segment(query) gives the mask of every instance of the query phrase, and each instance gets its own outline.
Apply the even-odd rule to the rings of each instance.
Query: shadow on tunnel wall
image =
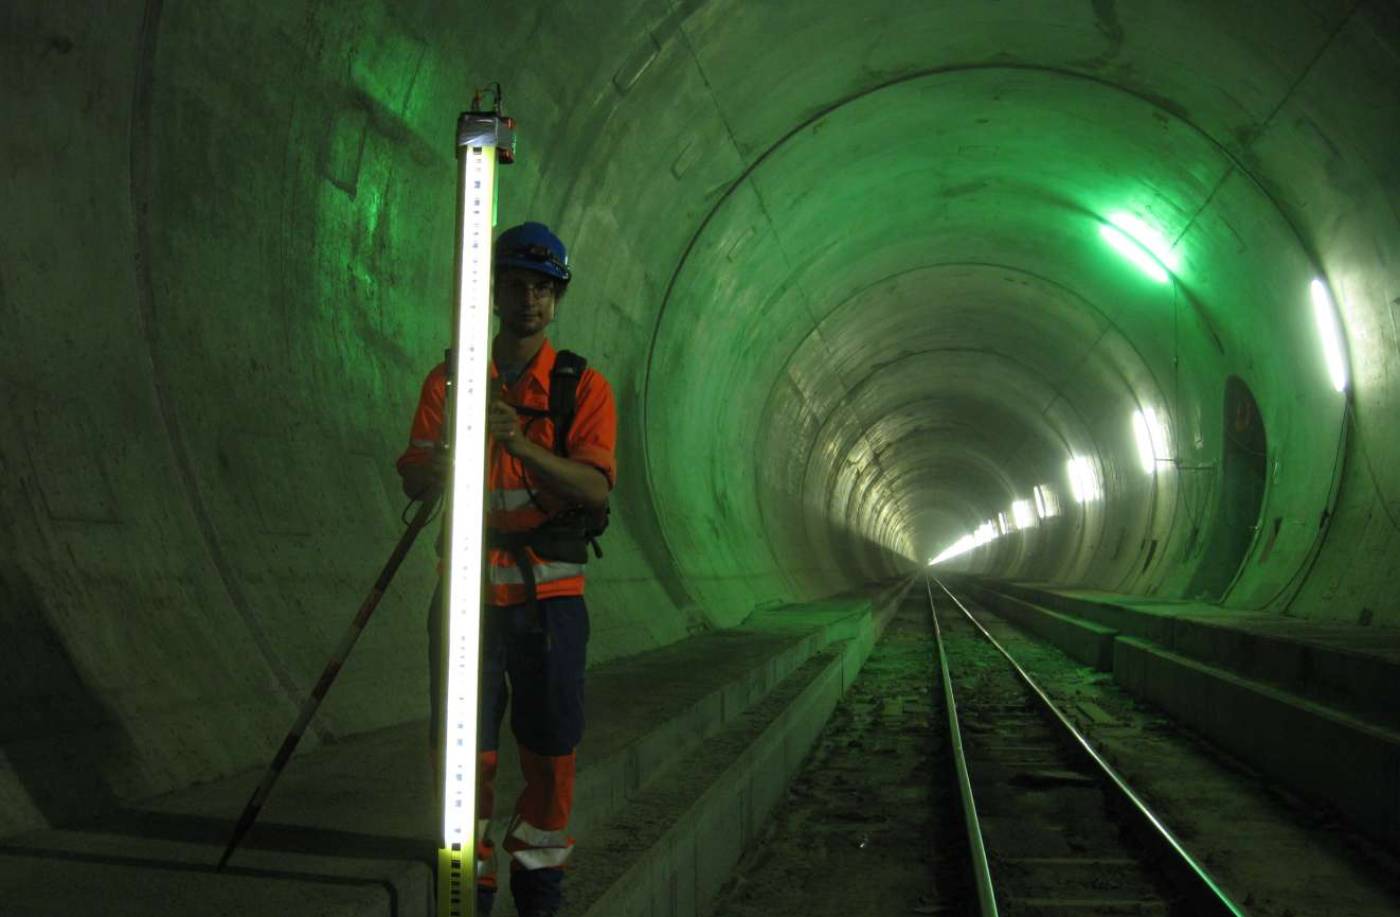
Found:
[[[640,473],[645,466],[646,456],[637,444],[625,440],[619,443],[620,463],[624,468],[635,468],[639,473],[625,472],[619,475],[613,498],[615,512],[621,507],[629,508],[628,524],[633,533],[634,543],[645,559],[656,583],[661,586],[670,602],[686,616],[686,632],[694,633],[709,629],[714,625],[684,583],[683,577],[666,543],[645,473]],[[625,389],[618,392],[620,415],[624,417],[640,417],[643,409],[634,393]]]
[[[15,564],[0,560],[0,686],[5,701],[0,707],[0,780],[13,785],[0,788],[13,798],[17,790],[49,827],[79,828],[89,834],[162,840],[221,848],[231,835],[234,819],[144,809],[123,798],[107,779],[137,765],[137,749],[115,714],[91,686],[52,623],[53,608],[38,591],[32,578]],[[394,859],[430,862],[437,846],[434,840],[372,835],[266,821],[258,825],[243,846],[249,849],[330,855],[375,860]],[[85,863],[210,872],[214,867],[150,857],[50,849],[21,842],[0,843],[0,855],[62,859]],[[10,811],[0,821],[0,837],[16,838],[39,826],[31,813]],[[339,883],[338,877],[280,870],[233,868],[230,874]]]
[[[0,683],[5,701],[0,708],[0,745],[8,775],[48,824],[59,825],[116,808],[118,800],[105,776],[120,771],[136,758],[134,746],[117,717],[88,682],[51,623],[52,611],[25,570],[0,559]],[[0,835],[14,829],[11,819],[25,820],[24,814],[6,813],[0,821]]]
[[[837,587],[835,594],[843,594],[851,588],[863,587],[878,582],[882,583],[908,572],[899,566],[899,558],[886,546],[870,538],[853,527],[846,525],[836,525],[833,531],[832,543],[836,548],[830,560],[834,565],[838,579],[845,582],[845,587]],[[826,589],[836,585],[829,580],[833,571],[827,567],[812,571],[823,575],[814,577],[816,582],[826,582]],[[915,565],[911,562],[908,568],[913,569]]]

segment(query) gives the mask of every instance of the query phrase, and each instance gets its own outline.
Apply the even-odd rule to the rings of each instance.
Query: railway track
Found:
[[[931,575],[925,582],[952,752],[977,899],[975,913],[982,915],[1037,915],[1162,914],[1210,917],[1245,913],[1117,772],[1097,752],[1036,683],[977,620],[975,603],[962,600]]]

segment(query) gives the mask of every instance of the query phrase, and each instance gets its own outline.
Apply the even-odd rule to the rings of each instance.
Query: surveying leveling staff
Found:
[[[503,843],[511,859],[511,890],[521,917],[555,915],[562,901],[563,868],[574,842],[566,833],[573,799],[576,748],[583,731],[583,684],[589,623],[584,601],[583,538],[559,552],[560,541],[574,539],[578,528],[560,522],[604,507],[615,479],[616,408],[610,386],[601,374],[588,368],[578,377],[573,418],[564,442],[556,444],[549,392],[557,355],[545,335],[571,277],[564,244],[542,223],[526,223],[503,232],[495,244],[494,307],[501,327],[492,344],[492,395],[488,411],[489,464],[486,500],[489,550],[481,634],[482,657],[478,744],[478,915],[490,914],[496,890],[493,843],[485,834],[492,814],[500,727],[509,698],[525,785]],[[446,366],[440,363],[426,379],[410,433],[410,445],[397,462],[406,494],[415,498],[443,485],[446,464],[436,451],[442,429]],[[433,750],[437,761],[442,734],[441,585],[432,601],[429,624]]]

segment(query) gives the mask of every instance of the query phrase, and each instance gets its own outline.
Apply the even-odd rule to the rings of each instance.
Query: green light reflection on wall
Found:
[[[1106,223],[1100,223],[1099,230],[1101,237],[1116,251],[1155,282],[1164,284],[1170,281],[1172,272],[1179,270],[1180,261],[1169,242],[1162,234],[1138,217],[1125,211],[1116,211],[1108,215]]]

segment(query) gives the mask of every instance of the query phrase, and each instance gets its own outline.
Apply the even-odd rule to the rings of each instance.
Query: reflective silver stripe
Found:
[[[552,847],[540,849],[530,849],[515,851],[511,854],[518,863],[527,870],[531,870],[562,866],[569,858],[572,852],[573,847]]]
[[[523,509],[533,505],[530,491],[526,489],[492,489],[487,493],[488,509],[492,511],[513,511]]]
[[[581,575],[584,571],[584,565],[562,562],[547,562],[533,566],[536,583],[541,584]],[[494,585],[523,585],[523,578],[519,569],[515,566],[499,566],[491,565],[490,570],[490,582]]]
[[[436,448],[437,444],[435,441],[431,440],[411,439],[409,444],[413,447],[420,448]]]
[[[547,830],[536,827],[517,815],[512,820],[507,830],[508,838],[507,848],[512,847],[511,841],[517,841],[529,846],[523,849],[508,850],[510,854],[522,868],[530,870],[562,866],[570,857],[573,847],[571,839],[567,836],[567,828],[558,830]]]
[[[512,823],[510,830],[510,836],[522,841],[532,847],[541,848],[550,848],[567,846],[568,840],[567,829],[559,830],[547,830],[536,827],[523,819],[517,816]]]

